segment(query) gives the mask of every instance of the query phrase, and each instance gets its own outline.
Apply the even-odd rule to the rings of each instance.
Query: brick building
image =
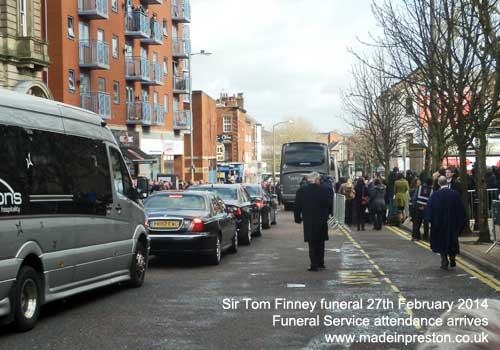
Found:
[[[189,75],[187,71],[190,48],[188,24],[190,20],[190,5],[188,0],[52,0],[48,9],[48,37],[50,41],[49,52],[52,62],[49,71],[49,85],[56,100],[87,109],[99,114],[108,124],[121,144],[126,159],[133,174],[154,177],[159,173],[184,175],[184,132],[190,127],[190,115],[183,107],[184,95],[189,93]]]
[[[195,168],[195,180],[202,180],[206,183],[208,182],[212,183],[216,182],[216,159],[217,137],[217,116],[216,101],[204,92],[200,91],[192,91],[193,115],[193,142],[194,146],[193,155],[193,160]],[[190,143],[189,134],[185,138],[185,143],[186,163],[185,167],[186,171],[186,178],[190,178],[190,168],[191,164],[190,151]]]
[[[46,75],[46,67],[50,64],[45,29],[46,18],[45,13],[46,4],[44,0],[2,0],[0,4],[0,87],[7,88],[18,92],[30,94],[46,98],[52,98],[52,94],[45,83]]]

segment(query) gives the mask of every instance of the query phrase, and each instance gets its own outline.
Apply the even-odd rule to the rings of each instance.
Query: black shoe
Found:
[[[449,264],[448,259],[445,254],[444,256],[441,257],[441,269],[446,270],[448,270],[448,266]]]
[[[314,272],[316,272],[320,270],[316,267],[311,267],[307,270],[309,271]]]
[[[450,256],[450,267],[456,267],[456,261],[454,257],[452,259]]]
[[[325,265],[321,265],[320,264],[319,269],[326,269]]]

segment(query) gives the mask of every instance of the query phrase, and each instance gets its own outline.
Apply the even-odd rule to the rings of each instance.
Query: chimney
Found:
[[[240,93],[238,93],[236,98],[237,104],[240,109],[244,109],[244,95],[241,91]]]

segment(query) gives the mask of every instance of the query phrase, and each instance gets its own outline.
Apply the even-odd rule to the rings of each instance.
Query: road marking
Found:
[[[406,299],[398,287],[387,277],[380,267],[376,265],[370,255],[366,253],[363,248],[361,248],[358,242],[354,240],[348,229],[342,227],[341,229],[349,240],[352,242],[355,247],[359,249],[372,265],[375,269],[380,275],[380,276],[390,287],[397,295],[400,300],[406,300]],[[407,315],[413,319],[413,312],[411,308],[405,307]],[[412,324],[416,329],[420,331],[422,327],[417,323]]]
[[[369,269],[365,270],[348,270],[338,271],[340,278],[340,284],[363,284],[378,285],[382,283],[379,280],[375,275],[372,270]]]
[[[483,271],[477,267],[465,261],[459,257],[456,257],[457,266],[463,270],[477,279],[488,286],[492,288],[497,292],[500,292],[500,281],[493,276]],[[387,229],[393,233],[407,240],[411,240],[409,234],[405,232],[398,228],[394,227],[386,226]],[[429,251],[431,251],[429,243],[420,241],[414,241],[412,242],[420,246]]]
[[[307,286],[304,284],[292,283],[288,283],[287,286],[287,288],[304,288]]]

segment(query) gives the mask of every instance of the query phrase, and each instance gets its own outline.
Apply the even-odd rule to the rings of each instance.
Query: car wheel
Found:
[[[145,245],[142,241],[139,241],[131,264],[130,273],[131,278],[129,284],[132,287],[138,287],[142,286],[144,281],[148,263],[147,249]]]
[[[274,216],[274,218],[272,222],[271,223],[272,225],[276,225],[277,223],[277,214],[276,209],[273,210]]]
[[[208,261],[210,265],[219,265],[221,260],[222,251],[221,250],[221,240],[220,235],[217,235],[216,241],[215,242],[214,251],[209,257]]]
[[[265,229],[269,229],[271,225],[271,209],[269,209],[262,220],[262,227]]]
[[[258,220],[257,231],[255,233],[256,236],[259,237],[262,235],[263,227],[262,221],[262,217],[263,216],[259,215]]]
[[[246,245],[250,245],[252,238],[252,230],[250,218],[247,220],[247,224],[245,229],[243,230],[244,234],[244,235],[241,240],[241,243]]]
[[[26,331],[32,329],[35,325],[38,319],[40,312],[42,300],[42,281],[38,272],[30,266],[23,266],[20,270],[14,288],[13,302],[14,312],[14,325],[17,331]]]
[[[229,250],[230,253],[237,253],[238,249],[238,233],[236,230],[233,238],[232,243],[232,244]]]

